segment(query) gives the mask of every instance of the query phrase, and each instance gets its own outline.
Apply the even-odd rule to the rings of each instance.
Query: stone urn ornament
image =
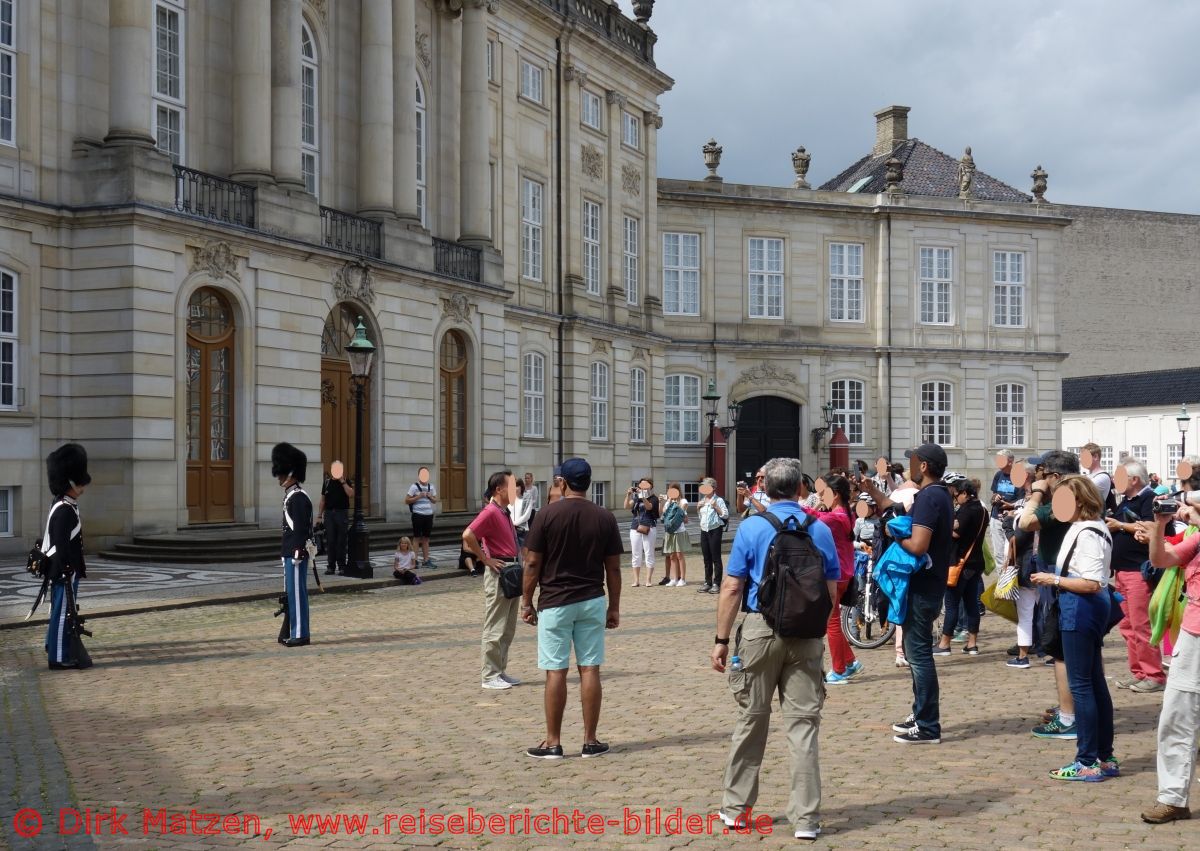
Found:
[[[903,162],[898,158],[893,156],[885,162],[886,169],[885,178],[888,193],[892,195],[898,195],[902,192],[900,185],[903,179]]]
[[[794,188],[803,189],[811,189],[811,185],[807,182],[806,177],[811,161],[811,156],[802,145],[792,153],[792,162],[796,177],[794,184]]]
[[[647,25],[653,13],[654,0],[635,0],[632,4],[636,22],[640,24]]]
[[[1033,180],[1032,192],[1036,203],[1046,203],[1044,196],[1047,189],[1048,174],[1039,163],[1034,171],[1030,175]]]
[[[723,148],[717,143],[715,139],[711,138],[702,148],[705,165],[709,169],[709,173],[704,179],[707,181],[722,181],[722,178],[718,175],[717,170],[720,164]]]

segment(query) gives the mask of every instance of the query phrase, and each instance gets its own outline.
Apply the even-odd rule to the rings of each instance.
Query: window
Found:
[[[159,149],[170,156],[174,164],[182,163],[184,155],[184,91],[183,16],[182,3],[177,0],[159,0],[154,7],[155,23],[154,66],[153,131]]]
[[[583,249],[583,273],[587,293],[591,295],[601,295],[601,205],[585,200],[583,204],[582,229]]]
[[[640,125],[637,117],[630,113],[622,111],[622,142],[626,145],[635,149],[640,149]]]
[[[996,447],[1021,447],[1027,445],[1026,430],[1026,389],[1024,385],[1012,383],[1013,384],[998,384],[995,389],[994,401],[995,443]]]
[[[1021,252],[995,251],[993,258],[994,325],[1001,327],[1024,327],[1025,281],[1024,263],[1025,255]]]
[[[590,398],[591,406],[591,426],[590,435],[592,440],[599,441],[606,441],[608,437],[609,370],[607,364],[600,362],[593,362],[591,366]]]
[[[1115,466],[1115,461],[1113,447],[1109,446],[1101,446],[1101,465],[1103,470],[1108,471],[1112,471]]]
[[[1166,476],[1173,479],[1175,476],[1176,469],[1179,463],[1183,458],[1183,448],[1182,444],[1169,444],[1167,447],[1167,471]]]
[[[689,375],[667,375],[665,381],[664,399],[665,421],[665,443],[697,443],[700,439],[700,378]]]
[[[490,39],[486,43],[486,63],[487,79],[491,82],[496,82],[497,78],[495,72],[495,54],[496,42]]]
[[[951,249],[921,247],[920,254],[920,322],[924,324],[951,324]]]
[[[522,432],[524,437],[533,438],[544,438],[545,358],[539,353],[527,353],[523,359],[523,391],[524,395]]]
[[[694,507],[700,498],[699,489],[699,482],[685,482],[681,484],[683,497],[688,502],[690,506]]]
[[[699,281],[700,271],[699,234],[663,233],[663,310],[665,314],[699,315]]]
[[[783,274],[783,239],[751,238],[749,242],[749,314],[750,318],[782,318]]]
[[[632,368],[630,372],[630,442],[642,443],[646,442],[646,371],[640,368]]]
[[[639,269],[640,220],[625,215],[623,222],[623,237],[624,280],[627,302],[631,304],[638,304]]]
[[[16,69],[15,0],[0,0],[0,143],[15,144]]]
[[[543,104],[543,68],[522,59],[521,66],[521,79],[520,92],[521,96],[539,104]]]
[[[17,309],[17,277],[7,270],[0,270],[0,409],[16,409],[18,400],[17,395],[18,318]]]
[[[608,482],[592,482],[591,487],[591,501],[597,505],[603,507],[607,507]]]
[[[581,120],[584,125],[598,130],[602,129],[602,119],[601,98],[595,93],[585,90],[582,92],[581,109]]]
[[[936,443],[944,446],[953,444],[952,418],[953,414],[953,388],[949,382],[933,381],[922,383],[920,388],[921,438],[922,443]]]
[[[830,283],[829,304],[829,317],[831,321],[863,322],[863,244],[831,243],[829,249],[829,279]]]
[[[319,72],[314,40],[307,24],[303,24],[301,35],[301,169],[306,191],[319,198],[320,159],[319,116]]]
[[[1148,456],[1147,445],[1132,445],[1130,452],[1131,456],[1136,459],[1145,463]]]
[[[418,77],[416,84],[416,113],[415,117],[416,137],[416,183],[418,215],[422,226],[426,225],[427,213],[426,124],[426,104],[423,88]]]
[[[523,277],[539,282],[542,278],[543,257],[542,238],[543,208],[543,185],[525,177],[522,181],[521,210],[522,229],[521,238],[521,272]]]
[[[864,445],[864,382],[851,379],[832,381],[830,397],[834,410],[834,430],[840,425],[852,446]]]
[[[9,488],[0,488],[0,537],[11,537],[14,535],[13,522],[13,516],[14,512],[13,507],[13,489]]]

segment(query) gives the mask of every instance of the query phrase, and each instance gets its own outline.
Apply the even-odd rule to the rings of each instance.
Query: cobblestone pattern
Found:
[[[522,751],[543,737],[542,694],[534,629],[520,625],[509,670],[527,684],[501,693],[479,689],[480,585],[466,577],[417,587],[312,598],[313,647],[281,649],[269,601],[108,619],[89,644],[97,667],[87,672],[46,672],[33,630],[0,632],[0,658],[12,684],[40,680],[55,739],[70,759],[71,780],[81,806],[130,812],[130,833],[140,833],[142,808],[258,815],[264,835],[253,837],[142,836],[94,838],[97,849],[197,849],[214,847],[524,849],[588,847],[670,849],[776,848],[796,844],[784,819],[789,774],[784,736],[774,728],[762,772],[760,811],[776,819],[770,836],[621,835],[623,807],[711,814],[718,801],[735,705],[722,677],[708,669],[716,599],[688,588],[623,588],[622,627],[609,633],[600,734],[614,749],[605,759],[578,759],[582,735],[577,678],[572,675],[563,738],[569,758],[560,762],[532,761]],[[1137,814],[1155,798],[1154,756],[1159,697],[1116,691],[1117,742],[1125,776],[1102,784],[1059,784],[1045,775],[1073,757],[1073,742],[1035,740],[1027,732],[1042,709],[1054,702],[1050,669],[1010,670],[1002,664],[1013,629],[990,616],[983,621],[982,656],[941,659],[944,743],[908,748],[892,743],[890,723],[910,709],[909,673],[893,668],[891,648],[861,653],[867,671],[859,682],[829,690],[821,733],[825,847],[896,849],[1119,849],[1200,848],[1200,822],[1144,826]],[[406,836],[374,834],[385,814],[466,813],[468,805],[488,814],[575,808],[616,820],[602,836]],[[288,813],[369,814],[366,835],[294,836]],[[66,795],[41,797],[26,783],[4,807],[32,805],[47,811]],[[1112,675],[1123,675],[1124,650],[1111,638],[1105,655]],[[12,750],[20,778],[37,753]],[[6,698],[6,724],[15,717]]]

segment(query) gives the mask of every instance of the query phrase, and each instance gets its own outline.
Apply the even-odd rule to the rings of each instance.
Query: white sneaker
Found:
[[[675,587],[685,587],[688,583],[682,578],[675,581]]]
[[[820,827],[808,828],[796,829],[794,833],[794,838],[798,839],[813,840],[817,839],[821,831]]]
[[[482,688],[486,689],[497,690],[509,689],[513,687],[512,684],[506,681],[501,676],[497,676],[482,682]]]
[[[511,686],[517,686],[522,684],[522,680],[518,678],[510,676],[505,673],[500,673],[499,678]]]

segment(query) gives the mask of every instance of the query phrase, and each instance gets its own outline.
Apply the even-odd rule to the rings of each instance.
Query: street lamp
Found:
[[[822,415],[824,426],[820,426],[813,429],[811,433],[812,443],[812,451],[815,453],[819,451],[821,441],[825,435],[829,433],[835,420],[835,408],[831,402],[828,402],[820,408]]]
[[[1186,454],[1186,437],[1190,426],[1191,418],[1188,414],[1185,403],[1181,408],[1181,412],[1176,418],[1177,425],[1181,438],[1181,460]]]
[[[354,389],[356,410],[355,425],[355,500],[354,515],[349,534],[350,560],[353,566],[354,575],[360,578],[370,578],[374,575],[369,554],[370,541],[363,514],[362,500],[364,476],[362,459],[364,390],[368,380],[375,350],[374,346],[367,337],[363,319],[360,315],[353,339],[346,348]]]
[[[713,470],[715,449],[714,444],[714,430],[719,416],[717,407],[721,397],[716,388],[715,379],[709,378],[707,390],[701,397],[706,404],[706,414],[708,422],[708,438],[706,448],[705,477],[713,477]]]

